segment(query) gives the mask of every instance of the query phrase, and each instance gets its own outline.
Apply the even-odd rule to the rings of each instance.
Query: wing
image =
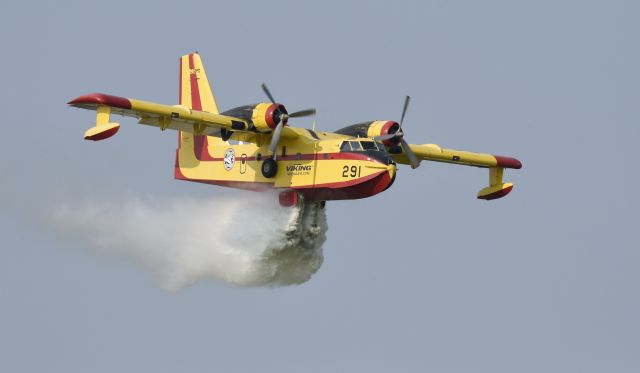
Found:
[[[117,123],[110,123],[110,114],[116,114],[136,118],[139,124],[157,127],[163,130],[169,129],[187,132],[199,135],[220,136],[221,131],[242,132],[253,134],[260,134],[251,130],[248,122],[242,119],[224,115],[195,110],[182,105],[167,105],[98,93],[94,93],[81,96],[69,102],[70,106],[97,111],[96,126],[88,130],[85,134],[85,139],[92,140],[101,140],[114,135],[119,127]],[[296,137],[298,133],[285,127],[282,136],[288,138]]]
[[[270,131],[266,130],[262,132],[258,131],[245,119],[220,114],[201,59],[197,52],[180,57],[179,94],[180,105],[166,105],[151,102],[99,93],[94,93],[81,96],[69,102],[70,106],[97,111],[96,126],[85,132],[85,138],[89,140],[101,140],[112,136],[119,130],[119,123],[110,123],[110,114],[117,114],[136,118],[140,124],[157,127],[163,130],[169,129],[187,132],[197,135],[204,135],[225,137],[232,132],[246,132],[243,141],[254,141],[259,137],[269,137]],[[296,137],[297,133],[285,127],[282,136],[286,138]]]
[[[94,93],[81,96],[69,102],[70,106],[97,111],[96,126],[100,126],[110,122],[110,114],[119,114],[125,116],[137,118],[139,123],[157,127],[163,130],[169,129],[183,131],[201,135],[206,135],[218,133],[223,129],[237,131],[247,131],[249,127],[247,122],[241,119],[202,111],[194,110],[182,105],[173,106],[98,93]]]
[[[519,169],[522,167],[521,162],[514,158],[483,153],[477,153],[466,151],[442,148],[435,144],[423,144],[423,145],[409,144],[410,148],[415,154],[419,160],[423,160],[450,163],[486,168],[497,167]],[[398,154],[392,154],[393,159],[398,163],[405,164],[410,164],[408,157],[402,152]]]
[[[485,168],[489,168],[489,185],[478,192],[477,198],[481,199],[490,200],[500,198],[506,196],[513,188],[513,183],[504,183],[502,180],[505,168],[516,169],[520,169],[522,166],[521,162],[515,158],[482,153],[477,153],[451,149],[446,149],[434,144],[425,144],[421,145],[409,144],[409,146],[419,160],[423,160],[450,163]],[[410,164],[409,159],[405,153],[401,151],[397,154],[391,154],[392,158],[398,163],[405,164]]]

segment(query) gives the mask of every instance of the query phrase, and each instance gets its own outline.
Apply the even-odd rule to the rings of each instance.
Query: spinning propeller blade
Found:
[[[407,95],[405,98],[404,104],[401,117],[400,123],[399,124],[401,130],[403,122],[404,121],[405,115],[407,111],[410,100],[410,96]]]
[[[270,100],[272,103],[276,103],[276,102],[266,85],[264,82],[261,86],[263,90],[266,95]]]
[[[397,132],[393,134],[378,136],[373,139],[381,141],[388,140],[394,138],[399,138],[401,147],[403,151],[407,156],[409,160],[410,164],[413,169],[419,167],[420,163],[415,154],[411,149],[408,143],[404,139],[404,132],[402,126],[410,101],[410,96],[406,95],[405,98],[400,121],[399,124],[399,128]]]
[[[281,136],[282,130],[285,124],[284,123],[287,118],[293,118],[310,116],[316,114],[316,109],[312,108],[298,111],[290,114],[282,113],[280,114],[278,123],[276,127],[273,131],[269,149],[273,155],[273,159],[276,160],[277,147]],[[276,104],[276,101],[270,91],[267,87],[265,83],[260,86],[266,95],[273,104]]]
[[[316,109],[312,108],[311,109],[307,109],[288,114],[288,117],[293,118],[300,117],[304,117],[314,115],[316,114]]]
[[[277,154],[277,148],[281,135],[282,129],[284,126],[284,121],[280,120],[273,132],[269,148],[271,153],[273,154],[273,159],[276,160]]]
[[[408,156],[412,168],[415,169],[421,164],[409,146],[409,144],[403,139],[401,139],[401,144],[403,151],[407,154],[407,158]]]

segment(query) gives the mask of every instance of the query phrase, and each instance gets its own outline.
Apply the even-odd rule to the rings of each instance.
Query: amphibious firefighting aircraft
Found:
[[[374,120],[351,125],[334,132],[327,132],[295,127],[288,124],[290,118],[315,115],[315,108],[289,113],[283,104],[278,104],[264,83],[261,87],[270,101],[238,107],[220,113],[199,54],[193,53],[180,57],[179,105],[166,105],[99,93],[83,95],[68,102],[70,106],[97,111],[96,125],[85,132],[84,139],[96,141],[106,139],[116,134],[121,126],[111,121],[111,113],[137,118],[139,124],[178,131],[179,140],[175,163],[175,179],[184,180],[256,191],[275,189],[280,191],[279,201],[282,206],[293,206],[305,201],[345,200],[371,197],[389,188],[395,180],[397,164],[405,164],[417,169],[422,160],[442,162],[485,168],[489,169],[489,185],[477,192],[477,199],[491,200],[503,197],[512,190],[513,184],[503,182],[504,168],[521,169],[521,162],[515,158],[441,148],[434,144],[415,145],[405,142],[403,123],[409,102],[409,95],[405,100],[400,121],[388,120]]]

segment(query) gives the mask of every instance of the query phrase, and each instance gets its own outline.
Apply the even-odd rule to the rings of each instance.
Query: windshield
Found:
[[[352,141],[348,142],[350,143],[352,151],[363,151],[363,149],[359,141]]]
[[[344,141],[341,145],[340,150],[342,152],[349,152],[351,151],[351,147],[348,141]]]
[[[369,150],[374,151],[387,151],[383,144],[378,142],[372,141],[344,141],[340,147],[340,152],[350,152],[365,151]]]
[[[371,141],[362,141],[360,142],[364,150],[378,150],[378,149],[375,142]]]
[[[382,143],[375,141],[368,140],[358,141],[354,140],[344,141],[340,144],[340,152],[351,153],[364,153],[368,157],[375,159],[385,164],[390,164],[391,160],[388,155],[386,149]]]

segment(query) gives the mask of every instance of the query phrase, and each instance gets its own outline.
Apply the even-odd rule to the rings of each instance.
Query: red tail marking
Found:
[[[198,81],[197,76],[194,69],[194,61],[193,54],[190,54],[189,57],[190,79],[191,87],[191,101],[192,109],[202,111],[201,101],[199,92]]]
[[[189,53],[190,84],[191,92],[191,108],[195,110],[202,111],[202,107],[201,100],[199,92],[198,81],[197,76],[195,70],[194,55]],[[199,136],[197,135],[193,137],[195,141],[194,148],[194,152],[197,159],[200,159],[203,150],[206,150],[204,142],[198,143],[198,140],[202,139],[205,136]]]

